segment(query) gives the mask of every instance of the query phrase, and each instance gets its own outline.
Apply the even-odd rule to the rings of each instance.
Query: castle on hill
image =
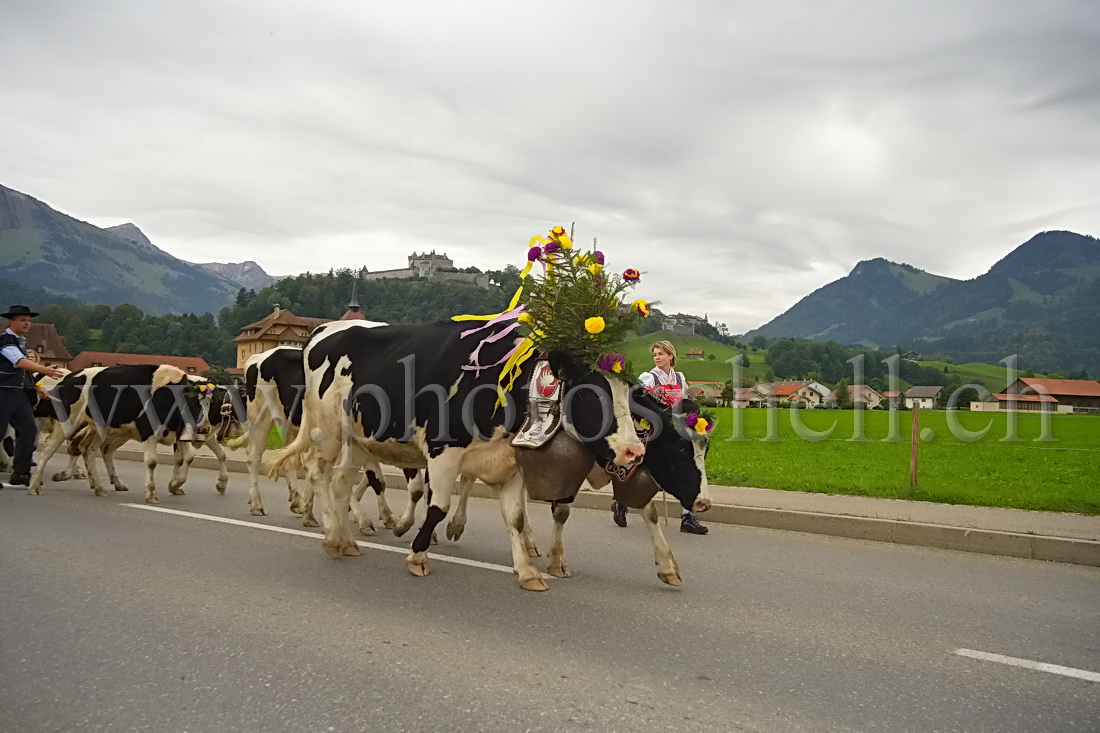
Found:
[[[360,277],[365,280],[398,279],[420,278],[430,281],[438,281],[449,280],[472,283],[484,288],[490,288],[490,278],[486,273],[459,272],[453,262],[445,253],[439,254],[433,250],[429,253],[418,254],[414,253],[408,256],[408,264],[407,268],[374,271],[372,272],[364,268],[360,271]]]

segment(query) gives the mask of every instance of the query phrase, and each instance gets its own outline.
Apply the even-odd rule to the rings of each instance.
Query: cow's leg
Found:
[[[89,485],[96,496],[106,496],[107,494],[99,479],[96,466],[96,460],[102,453],[103,442],[96,435],[84,439],[81,449]]]
[[[385,497],[386,483],[381,466],[376,461],[372,467],[368,465],[365,469],[365,474],[376,495],[379,519],[387,529],[391,529],[395,526],[396,518]]]
[[[144,450],[144,464],[146,469],[145,496],[146,503],[161,503],[156,493],[154,473],[157,465],[157,448],[158,442],[155,435],[146,439],[143,446]]]
[[[175,456],[175,462],[172,479],[169,484],[170,494],[181,495],[185,493],[182,488],[188,477],[190,467],[193,462],[196,452],[192,442],[177,440],[172,448]]]
[[[524,539],[524,532],[526,495],[521,476],[518,471],[499,488],[497,493],[500,503],[502,515],[510,536],[513,559],[513,566],[521,588],[532,591],[544,591],[549,589],[540,572],[531,561]]]
[[[475,478],[469,475],[461,475],[459,486],[459,499],[455,511],[446,528],[446,536],[453,541],[458,541],[463,534],[467,520],[467,507],[469,498]]]
[[[70,442],[69,448],[67,452],[69,457],[66,468],[62,471],[55,473],[52,478],[52,482],[59,482],[74,479],[82,479],[86,478],[86,474],[79,470],[79,461],[81,457],[81,452],[78,445]],[[44,445],[48,445],[48,438]],[[53,434],[51,430],[50,438]]]
[[[334,467],[326,461],[318,459],[319,469],[310,472],[309,477],[314,485],[313,495],[317,502],[324,530],[323,547],[326,553],[335,558],[346,556],[357,556],[362,554],[353,537],[348,515],[355,477],[358,473],[358,466]]]
[[[522,506],[523,512],[523,537],[524,545],[529,557],[539,557],[541,555],[534,537],[533,524],[531,523],[528,508],[528,502],[524,501]]]
[[[264,417],[257,418],[251,424],[249,429],[248,440],[245,447],[246,451],[246,461],[249,477],[249,486],[248,503],[251,516],[264,516],[266,513],[263,507],[259,486],[260,471],[266,446],[266,440],[274,421],[264,413]],[[250,404],[250,415],[252,411],[252,405]]]
[[[555,502],[552,505],[552,513],[554,524],[552,539],[548,557],[548,565],[547,572],[553,576],[563,578],[571,576],[566,557],[563,540],[564,526],[571,513],[571,503]]]
[[[295,514],[302,515],[306,513],[306,509],[304,505],[306,493],[303,484],[304,480],[304,476],[299,474],[298,469],[287,469],[284,473],[284,478],[287,484],[288,490],[288,498],[290,511]]]
[[[314,501],[318,485],[314,479],[314,474],[308,471],[306,477],[303,481],[298,482],[299,492],[299,506],[301,510],[302,522],[303,526],[308,527],[320,527],[314,515]]]
[[[354,487],[349,498],[349,507],[352,519],[363,535],[375,535],[375,529],[372,521],[363,510],[361,504],[361,500],[365,493],[367,487],[370,483],[371,472],[369,468],[364,471],[361,478]]]
[[[427,559],[427,549],[433,541],[436,527],[447,515],[455,482],[458,477],[459,466],[463,453],[463,449],[447,448],[438,457],[429,459],[429,471],[433,482],[424,523],[411,544],[411,551],[406,560],[407,567],[412,574],[423,577],[429,574]]]
[[[683,583],[678,566],[674,559],[671,549],[658,522],[658,513],[655,501],[650,501],[641,511],[645,524],[653,545],[655,560],[658,570],[658,576],[663,583],[680,587]]]
[[[50,434],[49,439],[41,450],[39,457],[39,464],[34,471],[28,489],[28,493],[32,495],[39,495],[43,476],[47,464],[49,460],[57,451],[65,440],[65,432],[60,425]]]
[[[415,521],[415,508],[425,493],[425,472],[413,469],[404,469],[403,473],[406,479],[408,499],[402,514],[397,520],[393,528],[393,532],[396,537],[400,537],[412,527]]]
[[[115,468],[113,457],[115,452],[125,441],[113,440],[108,439],[103,445],[100,452],[106,469],[108,474],[108,479],[116,491],[128,491],[128,488],[120,479]]]
[[[224,450],[216,437],[216,431],[211,433],[211,437],[207,440],[206,444],[210,449],[218,462],[218,478],[215,487],[218,493],[224,495],[227,487],[229,477],[226,460],[226,455]]]

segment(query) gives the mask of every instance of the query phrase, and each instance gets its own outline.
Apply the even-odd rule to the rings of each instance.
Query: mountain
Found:
[[[268,274],[259,264],[253,261],[247,261],[239,263],[200,263],[196,265],[211,273],[229,280],[246,289],[258,291],[275,283],[277,278]]]
[[[200,267],[175,258],[153,245],[135,225],[129,224],[103,229],[69,216],[26,194],[0,185],[0,276],[91,302],[112,305],[130,303],[149,313],[215,312],[232,302],[240,286]]]
[[[906,345],[922,352],[949,355],[968,361],[995,363],[1014,353],[1021,356],[1021,367],[1043,371],[1084,369],[1100,377],[1100,239],[1063,230],[1039,233],[994,264],[985,274],[968,281],[952,280],[879,259],[859,263],[850,274],[811,293],[786,312],[747,335],[774,338],[784,336],[880,346]]]

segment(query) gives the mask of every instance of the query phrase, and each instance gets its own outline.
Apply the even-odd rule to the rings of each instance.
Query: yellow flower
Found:
[[[545,332],[540,329],[536,329],[532,334],[532,338],[537,340],[545,338],[546,336]]]
[[[535,322],[533,317],[529,313],[524,313],[519,316],[517,320],[521,323],[529,326],[534,325]]]
[[[603,265],[596,263],[592,263],[594,264],[589,265],[587,269],[594,277],[597,274],[603,269]]]
[[[623,370],[623,365],[622,361],[617,360],[612,366],[612,371],[620,374]]]
[[[694,427],[695,431],[700,434],[705,435],[707,430],[708,422],[705,418],[699,418]]]
[[[583,266],[587,264],[589,259],[587,253],[582,253],[573,258],[573,263],[579,266]]]
[[[636,311],[644,317],[648,317],[650,312],[647,302],[643,299],[637,299],[631,304],[631,308]]]
[[[603,318],[599,316],[586,319],[585,324],[585,328],[588,333],[594,335],[601,333],[605,328],[605,322]]]

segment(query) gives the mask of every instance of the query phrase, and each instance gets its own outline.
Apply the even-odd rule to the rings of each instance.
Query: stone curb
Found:
[[[785,509],[716,504],[702,517],[705,521],[894,543],[1100,567],[1100,541],[991,530],[907,521]],[[573,502],[577,508],[610,511],[611,494],[604,492],[581,491]],[[217,470],[217,460],[212,456],[199,455],[195,459],[192,467]],[[121,449],[114,455],[121,460],[142,461],[141,451]],[[479,482],[474,485],[471,496],[482,498],[494,498],[490,488]],[[226,469],[234,473],[248,473],[244,461],[229,458]],[[404,477],[398,473],[387,473],[387,483],[404,491]],[[172,465],[171,454],[158,453],[158,464]],[[678,504],[670,503],[670,513],[678,514]]]

